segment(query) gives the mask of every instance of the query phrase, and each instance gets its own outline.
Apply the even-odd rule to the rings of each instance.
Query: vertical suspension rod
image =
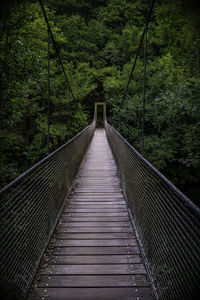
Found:
[[[50,131],[50,33],[49,28],[47,29],[48,33],[48,94],[47,98],[48,104],[48,110],[47,114],[48,122],[47,139],[47,154],[49,154],[49,147]]]
[[[145,114],[145,106],[146,98],[145,100],[146,94],[146,70],[147,54],[147,34],[148,28],[147,25],[145,29],[144,44],[144,70],[143,87],[143,101],[142,118],[142,139],[141,152],[143,156],[144,154],[144,130]]]

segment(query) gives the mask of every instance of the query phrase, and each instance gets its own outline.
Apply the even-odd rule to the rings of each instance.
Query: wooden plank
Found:
[[[126,203],[124,199],[109,199],[111,198],[106,199],[99,197],[101,198],[93,198],[95,197],[89,198],[81,198],[81,197],[76,199],[72,198],[72,200],[66,204],[66,209],[68,205],[91,205],[112,206],[120,206],[125,205],[126,207]]]
[[[80,178],[81,181],[78,183],[77,183],[76,187],[82,189],[87,189],[91,187],[92,188],[96,187],[100,189],[105,186],[106,190],[110,188],[113,189],[122,190],[119,179],[115,176],[114,178],[114,175],[111,181],[109,178],[105,178],[104,182],[103,180],[102,182],[99,177],[96,181],[92,178],[94,177],[93,175],[91,178],[85,179],[85,177]],[[103,190],[99,191],[102,192],[102,191]]]
[[[35,289],[29,299],[32,300],[44,299],[48,298],[50,300],[88,300],[125,300],[134,300],[138,299],[147,300],[153,299],[151,290],[147,287],[140,288],[134,288],[122,287],[116,288],[59,288],[41,288]]]
[[[68,227],[70,226],[64,227],[60,226],[56,228],[61,232],[72,233],[119,233],[124,232],[129,233],[133,233],[133,228],[131,227],[111,227],[91,227]]]
[[[148,287],[138,288],[118,287],[120,288],[114,287],[116,288],[58,288],[41,288],[35,289],[29,299],[32,300],[44,299],[48,298],[50,300],[88,300],[134,300],[138,299],[147,300],[153,299],[151,290]]]
[[[75,217],[71,216],[72,217],[68,217],[68,221],[70,218],[70,222],[93,222],[97,221],[102,222],[126,222],[130,221],[130,218],[128,217],[122,216],[124,217],[116,216],[118,217],[106,216],[108,217],[99,216],[83,217],[79,216]],[[67,222],[67,217],[65,217],[61,216],[61,221],[62,221],[66,219]]]
[[[96,186],[105,185],[115,185],[119,186],[120,185],[120,181],[119,181],[118,177],[112,177],[114,178],[109,177],[105,178],[98,177],[98,178],[93,177],[91,178],[86,178],[86,176],[82,176],[82,177],[79,176],[76,182],[76,185],[81,186],[81,185],[84,186],[87,184],[88,185],[98,185]]]
[[[97,275],[112,274],[120,275],[125,274],[129,275],[140,274],[146,274],[146,272],[143,264],[135,264],[131,265],[127,264],[112,264],[94,265],[90,264],[92,265],[53,265],[47,266],[41,269],[40,270],[39,274],[54,275]]]
[[[88,213],[88,212],[92,213],[113,212],[127,212],[127,208],[126,205],[123,204],[119,205],[110,205],[105,207],[105,206],[101,204],[85,205],[78,205],[76,202],[76,205],[71,205],[66,207],[63,212],[67,213],[68,212],[76,212],[80,213],[84,212]]]
[[[96,197],[94,196],[90,197],[86,196],[88,197],[79,196],[78,198],[74,198],[72,199],[78,202],[76,203],[81,202],[95,202],[100,204],[104,202],[106,203],[109,202],[114,202],[114,204],[121,204],[125,203],[124,199],[114,197],[110,197],[110,196],[106,198],[107,197],[98,197],[100,196]]]
[[[52,256],[54,257],[49,256],[48,255],[45,261],[50,264],[57,265],[61,264],[62,265],[68,264],[72,265],[76,265],[103,264],[126,264],[141,263],[142,261],[141,256],[139,255],[97,255],[99,256],[93,255],[80,255],[82,256],[74,255],[72,255],[68,256]]]
[[[115,195],[119,194],[119,196],[122,192],[121,189],[113,188],[101,188],[103,187],[98,188],[94,188],[90,187],[86,189],[82,189],[78,187],[76,189],[75,195],[82,196],[88,196],[86,195],[93,196],[104,196]]]
[[[95,202],[102,201],[107,202],[111,201],[109,202],[114,202],[118,203],[125,200],[121,197],[117,197],[117,196],[113,194],[108,195],[104,196],[106,195],[97,195],[93,194],[89,195],[90,194],[85,195],[81,194],[79,195],[77,195],[73,197],[73,199],[79,201],[83,202],[84,201],[88,202],[90,201]]]
[[[115,202],[117,201],[112,202],[108,201],[103,203],[96,201],[80,201],[76,200],[75,202],[74,200],[72,201],[67,203],[66,206],[67,204],[66,208],[73,206],[74,207],[78,207],[80,206],[87,207],[91,206],[96,207],[101,207],[105,208],[110,207],[118,207],[125,206],[126,208],[126,204],[125,201],[121,201]]]
[[[124,199],[116,199],[118,200],[112,199],[103,199],[101,198],[97,199],[91,198],[93,199],[83,198],[77,198],[79,199],[74,199],[67,204],[72,205],[72,204],[76,205],[80,205],[78,204],[87,205],[91,205],[95,204],[100,205],[126,205],[126,203]]]
[[[118,226],[125,227],[130,227],[131,225],[130,220],[129,220],[125,222],[121,222],[117,221],[113,222],[108,221],[108,222],[95,221],[91,221],[87,222],[88,221],[82,222],[78,222],[80,221],[74,222],[72,222],[68,223],[68,221],[64,219],[60,219],[59,224],[59,226],[70,228],[79,227],[113,227],[120,227]]]
[[[112,174],[116,175],[116,168],[112,167],[113,168],[106,168],[106,166],[101,167],[103,168],[98,168],[98,166],[94,166],[97,167],[96,170],[93,166],[93,168],[89,167],[88,168],[85,164],[83,172],[90,175],[93,174],[91,175],[97,174],[97,176],[101,176],[103,174],[109,175]]]
[[[52,242],[54,246],[67,247],[75,247],[75,246],[79,247],[83,247],[87,246],[87,247],[91,246],[100,247],[109,247],[107,246],[114,247],[135,246],[137,246],[136,240],[134,239],[127,239],[127,241],[123,240],[125,239],[106,240],[102,240],[95,239],[91,240],[52,240]]]
[[[77,205],[73,205],[67,206],[65,211],[69,211],[68,212],[71,210],[76,211],[82,210],[82,212],[92,212],[92,210],[98,212],[111,211],[116,212],[123,211],[127,211],[127,209],[125,205],[116,205],[108,206],[110,205],[105,206],[101,204],[100,205],[98,204],[89,205],[75,204]]]
[[[55,255],[124,255],[131,254],[129,255],[140,254],[138,246],[130,247],[99,247],[87,247],[89,246],[81,247],[60,247],[58,246],[54,248],[53,249],[52,253]]]
[[[86,287],[130,287],[130,283],[132,286],[132,281],[134,287],[148,287],[149,283],[144,275],[134,275],[134,279],[132,275],[107,275],[103,274],[105,275],[76,275],[76,277],[68,275],[68,276],[59,275],[53,276],[51,275],[50,277],[45,275],[40,276],[37,285],[39,286],[37,287],[42,287],[46,288],[47,286],[50,287]]]
[[[124,199],[122,194],[114,193],[106,193],[106,194],[102,192],[103,193],[96,193],[98,194],[92,193],[82,193],[76,194],[76,192],[74,192],[74,196],[73,197],[74,199],[81,198],[87,198],[89,199],[94,198],[98,198],[96,199],[100,198],[108,200],[109,199],[114,199],[114,200],[118,199],[122,200]]]
[[[59,229],[60,230],[56,230],[56,238],[59,239],[76,239],[74,240],[81,239],[87,240],[92,239],[105,239],[103,240],[110,239],[132,239],[133,237],[136,238],[136,237],[132,232],[130,233],[92,233],[66,233]]]
[[[113,176],[111,176],[104,174],[104,176],[100,175],[93,176],[95,175],[93,173],[92,175],[84,174],[83,168],[84,170],[84,166],[83,165],[82,170],[80,168],[79,175],[78,179],[81,180],[83,179],[88,180],[94,180],[95,182],[95,179],[98,183],[99,180],[107,180],[105,179],[112,180],[119,180],[118,176],[117,175]]]
[[[84,205],[76,204],[77,205],[73,205],[67,206],[64,212],[69,212],[71,210],[75,212],[104,212],[109,211],[113,212],[120,211],[126,211],[127,213],[127,208],[125,204],[117,205],[108,205],[105,207],[104,205],[100,204],[86,205],[88,206]]]
[[[120,187],[120,186],[119,182],[114,181],[110,181],[110,183],[107,179],[105,182],[95,182],[92,180],[88,181],[90,180],[84,181],[82,178],[81,182],[76,185],[76,187],[80,188],[81,189],[86,187],[87,185],[87,188],[92,188],[92,189],[96,188],[100,189],[105,188],[107,189],[111,187],[112,185],[112,188],[116,188],[119,189]]]
[[[72,214],[79,213],[77,214],[86,213],[96,213],[94,214],[101,213],[120,213],[120,212],[128,214],[127,211],[126,207],[122,208],[103,208],[105,209],[101,208],[81,208],[77,207],[79,208],[73,208],[64,210],[64,213],[74,213]]]
[[[91,200],[91,198],[98,199],[98,198],[107,199],[109,202],[109,198],[114,199],[114,201],[118,200],[122,200],[123,202],[124,198],[123,195],[115,193],[114,192],[110,194],[108,193],[106,193],[99,195],[92,192],[91,193],[87,193],[87,194],[84,193],[74,194],[73,197],[74,200],[78,200],[79,198],[83,198],[83,199],[87,198]],[[104,189],[102,186],[102,190]],[[112,199],[111,201],[113,201]]]
[[[110,192],[116,193],[115,194],[119,192],[119,196],[120,195],[122,194],[122,190],[119,184],[115,184],[111,183],[108,185],[102,184],[98,186],[96,185],[87,184],[86,182],[87,188],[85,186],[85,188],[79,185],[76,187],[76,191],[84,195],[86,193],[94,193],[92,192],[96,191],[96,193],[104,193],[105,195]],[[75,194],[76,196],[76,193]]]
[[[109,212],[108,213],[104,212],[105,213],[91,212],[86,213],[82,212],[83,213],[76,212],[72,212],[72,211],[69,213],[65,213],[67,214],[63,213],[62,216],[63,217],[68,217],[70,214],[72,218],[78,217],[79,219],[79,217],[83,218],[84,217],[91,217],[89,218],[95,217],[93,218],[102,217],[119,217],[128,216],[128,212],[119,212],[115,213]]]
[[[82,198],[86,197],[84,198],[102,198],[106,199],[111,198],[122,199],[119,196],[118,192],[109,191],[111,192],[106,192],[106,195],[103,191],[102,193],[100,192],[95,192],[97,193],[93,192],[92,193],[90,192],[84,192],[86,193],[81,192],[77,192],[75,193],[76,197]]]
[[[85,172],[81,174],[80,172],[80,176],[87,176],[89,177],[90,175],[90,178],[95,177],[104,177],[102,176],[109,177],[114,177],[116,176],[116,172],[114,171],[115,172],[110,171],[112,172],[108,172],[101,170],[103,171],[96,171],[98,172],[92,171],[88,172],[88,174],[85,173],[87,172]]]

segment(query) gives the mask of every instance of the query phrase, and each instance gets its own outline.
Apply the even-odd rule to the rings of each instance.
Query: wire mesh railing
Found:
[[[95,122],[94,122],[68,142],[49,155],[0,191],[0,224],[1,228],[0,237],[1,241],[0,250],[1,261],[0,282],[0,291],[1,299],[23,299],[25,296],[34,276],[44,250],[52,234],[65,201],[66,197],[71,187],[81,162],[93,135],[95,128]]]
[[[129,207],[132,213],[135,225],[140,242],[142,250],[148,264],[146,264],[155,287],[155,297],[161,299],[198,299],[200,292],[200,253],[199,249],[200,243],[200,209],[196,206],[147,161],[112,127],[106,123],[105,127],[108,139],[117,163],[120,176]]]

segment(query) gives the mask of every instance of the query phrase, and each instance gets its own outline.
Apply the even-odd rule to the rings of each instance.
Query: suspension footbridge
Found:
[[[108,143],[104,129],[96,129],[94,136],[87,152],[76,179],[74,189],[62,212],[56,228],[55,235],[53,236],[36,277],[36,282],[37,288],[33,288],[28,299],[38,299],[46,296],[55,299],[138,299],[142,296],[142,299],[151,299],[152,291],[147,276],[131,221],[123,195],[119,179],[117,174],[117,170],[111,150]]]
[[[1,190],[1,293],[4,299],[65,299],[173,299],[192,299],[198,295],[199,289],[200,262],[199,249],[200,233],[199,229],[200,213],[199,209],[121,137],[119,133],[104,120],[104,128],[96,128],[96,120],[74,138],[49,155],[6,187]]]
[[[19,300],[47,299],[52,300],[67,299],[86,300],[99,299],[103,300],[154,299],[198,299],[200,291],[200,209],[127,142],[106,120],[106,104],[97,102],[95,106],[94,121],[70,140],[40,161],[3,188],[0,192],[0,240],[0,260],[1,264],[0,281],[0,295],[2,299]],[[41,0],[40,2],[48,28],[48,34],[51,38],[64,73],[68,89],[74,102],[76,100],[71,88]],[[121,104],[123,104],[143,41],[147,38],[146,34],[154,2],[153,0],[138,49]],[[144,126],[146,66],[144,72],[142,153],[144,149]],[[49,68],[48,93],[48,129],[47,148],[49,153],[49,136],[50,72]]]

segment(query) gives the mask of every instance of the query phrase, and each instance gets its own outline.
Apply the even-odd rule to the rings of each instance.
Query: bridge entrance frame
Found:
[[[94,118],[96,125],[96,127],[101,127],[105,128],[106,114],[106,103],[104,102],[95,102],[94,114]],[[102,106],[103,113],[102,124],[104,126],[100,126],[101,124],[100,120],[99,119],[99,113],[100,109],[99,111],[100,106]]]

